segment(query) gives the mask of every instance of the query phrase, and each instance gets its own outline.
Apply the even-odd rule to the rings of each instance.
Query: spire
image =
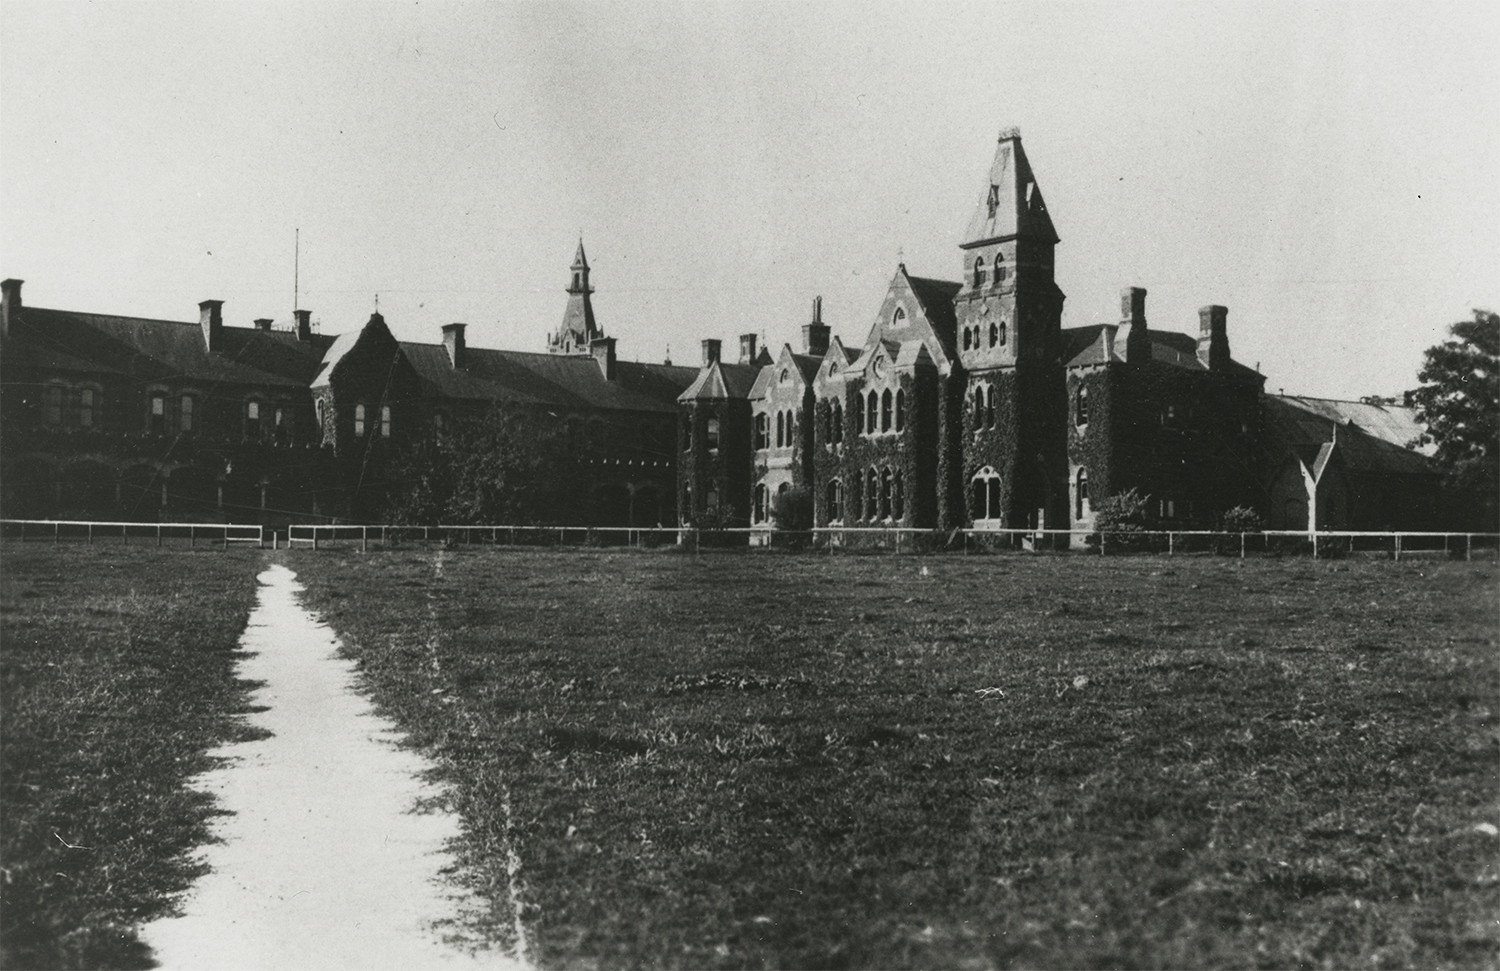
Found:
[[[571,267],[570,285],[565,289],[569,297],[562,322],[558,329],[548,340],[548,352],[562,354],[589,354],[591,342],[604,336],[595,321],[591,300],[593,289],[589,281],[590,270],[581,237]]]
[[[1002,239],[1019,236],[1035,238],[1054,244],[1058,239],[1022,146],[1019,130],[1012,127],[1001,130],[995,156],[984,193],[969,224],[962,246],[966,248]]]

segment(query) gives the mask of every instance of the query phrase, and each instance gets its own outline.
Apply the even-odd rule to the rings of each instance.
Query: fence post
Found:
[[[1394,554],[1393,559],[1395,562],[1399,562],[1401,551],[1401,537],[1399,533],[1396,533],[1394,537]]]
[[[1168,549],[1169,556],[1174,555],[1175,549],[1174,534],[1170,531],[1168,531],[1169,551]]]
[[[1242,532],[1240,535],[1240,557],[1242,560],[1246,558],[1246,534]]]
[[[92,545],[93,528],[93,524],[89,523],[87,527],[87,534],[86,545]]]
[[[1465,557],[1466,561],[1472,561],[1472,534],[1465,534]]]
[[[158,548],[161,548],[163,544],[162,532],[162,528],[159,523],[156,528],[156,544]]]
[[[195,548],[195,526],[190,525],[190,548]]]
[[[1316,561],[1319,557],[1318,538],[1318,533],[1313,530],[1312,537],[1312,548],[1313,556]]]
[[[54,521],[54,545],[60,544],[60,523]]]
[[[319,527],[315,525],[310,527],[312,530],[312,549],[316,551],[319,549]]]
[[[361,529],[361,552],[363,553],[367,552],[368,544],[368,527],[364,525]]]

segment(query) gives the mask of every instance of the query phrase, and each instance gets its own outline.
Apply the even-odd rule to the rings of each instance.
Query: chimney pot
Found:
[[[591,341],[589,346],[592,354],[599,366],[603,377],[608,381],[614,380],[616,375],[616,339],[612,337],[598,337]]]
[[[717,339],[702,339],[702,365],[706,367],[719,362],[721,355],[721,341]]]
[[[294,311],[297,339],[302,342],[310,342],[312,334],[311,321],[311,310],[298,309]]]
[[[268,331],[272,330],[273,318],[257,318],[254,322],[255,330]]]
[[[1197,355],[1201,363],[1210,370],[1223,370],[1230,362],[1230,352],[1227,337],[1227,308],[1220,305],[1210,305],[1199,309],[1200,327],[1197,350]]]
[[[756,357],[758,337],[753,333],[748,333],[740,336],[740,364],[753,364]]]
[[[205,347],[208,351],[213,352],[221,350],[223,345],[222,322],[222,308],[224,301],[220,300],[205,300],[200,303],[200,326],[204,339]]]
[[[1115,336],[1115,345],[1127,362],[1144,363],[1150,359],[1151,353],[1145,310],[1146,289],[1138,287],[1128,287],[1121,290],[1121,321]]]
[[[465,331],[466,323],[450,323],[442,327],[443,343],[450,359],[450,364],[456,369],[462,368],[465,364],[466,350]]]
[[[826,355],[829,345],[830,328],[822,322],[821,311],[821,296],[816,296],[813,302],[812,321],[802,327],[804,352],[809,355],[819,357]]]

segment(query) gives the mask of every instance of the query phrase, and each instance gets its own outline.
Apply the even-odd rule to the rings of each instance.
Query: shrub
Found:
[[[1134,487],[1124,492],[1107,496],[1094,511],[1095,532],[1089,535],[1085,543],[1092,548],[1098,548],[1102,534],[1108,534],[1107,548],[1119,551],[1138,551],[1150,548],[1152,538],[1142,535],[1132,535],[1142,533],[1148,528],[1148,497],[1140,495]]]
[[[1243,506],[1237,506],[1223,513],[1222,522],[1222,529],[1226,532],[1239,534],[1258,533],[1262,531],[1262,521],[1258,512],[1251,508]],[[1222,537],[1218,543],[1218,552],[1224,555],[1238,555],[1242,548],[1243,537]]]

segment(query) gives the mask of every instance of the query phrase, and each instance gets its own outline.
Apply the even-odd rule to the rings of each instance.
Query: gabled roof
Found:
[[[221,351],[208,352],[200,325],[193,323],[23,307],[12,322],[13,338],[6,351],[14,363],[42,368],[97,374],[115,374],[142,381],[217,383],[305,388],[318,370],[320,360],[333,339],[316,334],[310,342],[299,341],[293,332],[223,326]]]
[[[1418,421],[1416,409],[1399,405],[1329,399],[1290,395],[1273,396],[1281,402],[1332,422],[1351,423],[1363,431],[1398,447],[1407,448],[1425,432],[1424,426]],[[1435,446],[1428,444],[1410,450],[1429,455],[1435,451]]]
[[[1345,468],[1356,473],[1438,475],[1437,467],[1425,456],[1372,432],[1342,416],[1346,406],[1359,406],[1353,410],[1372,409],[1412,411],[1391,406],[1377,406],[1323,399],[1304,399],[1287,396],[1263,395],[1262,402],[1269,436],[1299,457],[1315,477],[1319,477],[1334,454],[1340,456]]]
[[[1075,328],[1062,329],[1063,358],[1066,367],[1079,367],[1099,365],[1112,361],[1123,361],[1120,346],[1115,340],[1118,324],[1096,324]],[[1209,371],[1197,355],[1197,338],[1192,335],[1172,331],[1148,330],[1152,361],[1192,371]],[[1261,374],[1232,360],[1229,367],[1230,373],[1262,379]]]
[[[680,402],[699,400],[724,400],[734,398],[749,398],[762,366],[752,365],[727,364],[720,361],[702,368],[689,386],[675,398]]]
[[[1001,131],[995,157],[982,195],[969,224],[962,244],[965,248],[1016,236],[1028,236],[1055,243],[1058,238],[1022,146],[1019,131],[1013,128]]]
[[[896,347],[910,340],[920,340],[925,344],[932,362],[939,367],[947,366],[956,356],[956,318],[953,300],[961,288],[960,283],[912,276],[903,264],[899,265],[889,287],[878,318],[872,326],[854,367],[862,368],[877,341],[890,341]],[[916,313],[908,314],[900,326],[896,326],[892,319],[891,305],[902,303],[900,295],[903,291],[910,293]],[[898,353],[893,350],[890,357],[895,360]]]

